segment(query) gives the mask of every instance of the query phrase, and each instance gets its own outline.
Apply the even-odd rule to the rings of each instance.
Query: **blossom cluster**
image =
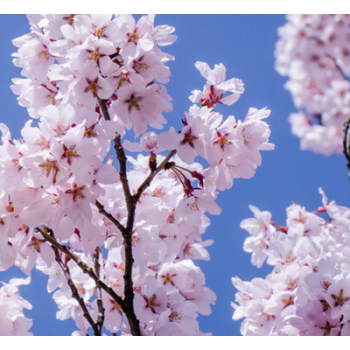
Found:
[[[0,336],[26,336],[33,335],[28,331],[32,326],[32,321],[23,314],[23,310],[32,308],[31,304],[20,296],[18,292],[18,287],[30,283],[30,278],[28,277],[25,279],[20,279],[16,278],[12,279],[7,283],[2,282],[3,285],[0,289]]]
[[[260,268],[265,261],[274,268],[265,278],[255,278],[251,281],[243,281],[236,276],[231,280],[238,291],[232,305],[235,310],[233,317],[236,320],[244,318],[241,327],[242,335],[305,335],[326,336],[339,335],[346,336],[350,335],[350,291],[349,287],[350,257],[349,241],[350,237],[350,209],[329,201],[324,192],[320,189],[323,205],[313,212],[308,212],[305,208],[293,203],[287,210],[287,219],[285,227],[271,221],[271,213],[251,207],[254,217],[242,221],[241,226],[251,235],[245,240],[244,250],[252,254],[252,264]]]
[[[88,335],[91,324],[85,316],[88,311],[93,319],[98,319],[103,309],[104,329],[112,334],[131,334],[130,325],[121,305],[104,290],[98,298],[98,289],[102,282],[122,299],[126,297],[126,257],[125,229],[132,222],[131,238],[133,255],[132,279],[135,311],[142,335],[201,335],[196,316],[209,314],[217,296],[205,285],[204,273],[193,263],[195,259],[209,260],[208,246],[212,244],[211,240],[203,241],[201,237],[210,223],[207,213],[217,215],[222,211],[215,201],[219,191],[231,188],[235,178],[251,178],[261,163],[261,151],[274,149],[269,141],[270,129],[264,120],[271,112],[266,109],[250,108],[242,121],[232,116],[226,117],[214,110],[217,103],[232,105],[244,91],[243,82],[235,78],[226,80],[226,69],[221,63],[212,69],[205,62],[197,62],[196,66],[206,81],[202,91],[194,89],[190,97],[193,104],[183,118],[183,129],[177,132],[172,126],[168,131],[160,132],[166,122],[163,113],[172,111],[171,99],[164,85],[169,80],[170,70],[165,64],[174,58],[159,49],[175,41],[174,28],[167,26],[154,26],[154,16],[142,16],[136,23],[132,15],[28,15],[32,31],[13,41],[18,49],[13,63],[22,69],[22,79],[14,79],[12,88],[21,106],[26,107],[31,118],[23,127],[21,140],[12,140],[10,131],[5,124],[0,124],[2,134],[0,152],[0,269],[5,270],[16,264],[28,275],[34,267],[49,275],[48,288],[59,308],[57,319],[73,318],[78,328],[76,335]],[[78,265],[67,252],[58,256],[43,231],[81,261]],[[128,154],[126,161],[132,165],[125,175],[119,155],[121,149],[139,154],[135,157]],[[98,272],[100,285],[87,274],[89,268]],[[114,166],[115,159],[111,154],[111,140],[117,149],[118,163]],[[135,212],[131,214],[130,201],[138,194]],[[76,289],[76,298],[72,298],[72,282]],[[202,157],[204,165],[195,161],[197,156]],[[87,309],[81,309],[81,299]]]
[[[301,148],[328,155],[335,153],[340,153],[344,150],[342,145],[344,124],[349,119],[350,105],[350,52],[349,48],[350,38],[350,15],[328,15],[287,15],[287,23],[277,31],[281,40],[277,41],[275,53],[276,59],[275,66],[277,71],[283,76],[287,76],[288,80],[285,87],[291,94],[298,112],[290,114],[289,119],[292,129],[292,133],[301,139]]]

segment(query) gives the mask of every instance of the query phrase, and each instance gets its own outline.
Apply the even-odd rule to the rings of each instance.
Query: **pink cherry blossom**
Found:
[[[298,113],[292,113],[289,118],[293,134],[301,139],[301,149],[307,149],[317,153],[328,155],[342,152],[343,126],[348,119],[349,97],[349,53],[346,45],[349,41],[348,17],[344,15],[288,15],[286,24],[278,30],[280,38],[276,45],[275,53],[276,59],[275,67],[280,74],[289,78],[284,88],[291,92]]]
[[[198,315],[209,315],[216,300],[216,294],[206,286],[205,276],[195,260],[210,260],[208,248],[214,240],[203,240],[203,235],[210,223],[210,215],[219,215],[222,211],[216,200],[220,191],[230,188],[235,178],[251,178],[261,163],[261,151],[274,149],[269,142],[270,130],[264,119],[270,115],[270,110],[250,108],[243,119],[232,115],[227,117],[213,109],[217,103],[232,105],[244,91],[243,82],[235,78],[226,80],[226,69],[221,63],[212,69],[205,62],[197,62],[196,67],[206,80],[203,91],[194,90],[190,98],[193,104],[184,114],[180,131],[171,126],[165,132],[166,116],[173,108],[166,86],[171,74],[167,63],[175,58],[161,49],[176,41],[173,27],[166,25],[154,25],[154,15],[143,16],[137,21],[130,15],[28,15],[30,33],[13,40],[17,50],[13,63],[21,69],[22,78],[13,80],[12,90],[18,97],[19,104],[27,109],[30,118],[21,130],[21,140],[12,140],[10,131],[5,124],[0,124],[1,137],[0,158],[0,271],[17,266],[29,277],[34,267],[48,276],[47,289],[58,307],[57,318],[61,320],[72,319],[76,325],[73,335],[105,334],[140,335],[204,335],[199,328]],[[264,260],[281,267],[297,259],[296,248],[302,251],[304,263],[311,264],[313,255],[320,250],[310,248],[307,237],[299,237],[299,225],[294,236],[286,239],[269,221],[272,215],[254,209],[256,218],[241,225],[252,232],[254,236],[244,249],[253,253],[255,263],[260,266]],[[7,335],[27,335],[32,322],[23,315],[23,309],[32,307],[18,295],[18,286],[29,282],[29,278],[24,281],[13,280],[0,290],[0,294],[6,289],[6,297],[0,299],[0,331]],[[284,276],[281,271],[274,294],[267,288],[265,293],[253,288],[257,296],[274,295],[274,299],[265,306],[275,327],[283,323],[283,315],[291,316],[291,312],[279,312],[295,294],[288,283],[297,275],[299,265],[291,266]],[[335,234],[334,245],[346,223],[343,213],[327,203],[325,210],[334,213],[334,220],[322,228]],[[337,280],[333,285],[338,296],[344,286]],[[271,254],[271,247],[277,250],[286,248],[286,255]],[[259,243],[275,239],[260,250]],[[259,222],[259,229],[251,229],[251,222]],[[317,241],[318,247],[326,242],[322,239]],[[269,285],[262,279],[258,285]],[[341,83],[336,89],[345,90]]]
[[[270,213],[258,211],[255,207],[251,207],[256,217],[255,219],[246,219],[241,224],[252,236],[245,241],[250,243],[254,237],[257,243],[260,237],[268,237],[265,245],[257,245],[248,251],[253,253],[252,258],[253,263],[260,267],[267,256],[267,263],[273,266],[272,272],[263,279],[254,279],[250,282],[243,282],[237,277],[232,279],[234,285],[237,290],[236,297],[236,303],[231,304],[235,309],[233,319],[244,318],[241,328],[241,333],[247,335],[344,335],[348,332],[350,292],[348,288],[348,248],[344,243],[349,233],[349,208],[338,206],[334,201],[330,203],[322,190],[319,190],[323,197],[323,202],[330,212],[328,221],[316,214],[325,212],[324,207],[320,207],[315,213],[310,213],[298,205],[292,204],[287,210],[287,226],[282,226],[272,223]],[[266,254],[258,260],[258,253]],[[270,228],[274,229],[271,234]]]
[[[23,310],[32,308],[31,304],[20,296],[18,287],[30,283],[30,279],[29,277],[25,279],[12,279],[7,283],[2,282],[3,285],[0,289],[0,325],[1,323],[0,332],[0,336],[26,336],[33,335],[29,331],[32,326],[32,320],[29,319],[24,315]]]
[[[190,100],[195,103],[200,102],[204,105],[211,107],[218,103],[222,103],[230,106],[237,101],[242,93],[244,92],[243,83],[240,79],[234,78],[226,80],[226,69],[223,64],[216,65],[212,71],[207,63],[198,61],[195,66],[200,72],[203,77],[208,81],[204,87],[203,91],[196,90],[192,91],[192,95],[190,96]],[[227,96],[223,97],[226,92],[230,92],[232,95]]]

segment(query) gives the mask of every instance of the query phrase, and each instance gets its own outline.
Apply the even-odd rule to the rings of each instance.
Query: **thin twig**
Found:
[[[102,281],[97,277],[93,269],[85,263],[65,246],[59,243],[55,238],[50,236],[47,232],[52,232],[52,230],[47,228],[44,230],[40,227],[36,227],[35,229],[40,232],[46,241],[50,243],[74,261],[81,269],[85,273],[91,277],[95,282],[97,286],[99,286],[116,301],[123,311],[125,307],[123,299],[115,293],[113,289],[109,287]]]
[[[99,212],[112,222],[119,230],[122,234],[125,230],[125,227],[112,215],[105,210],[103,205],[97,200],[96,199],[95,204],[99,210]]]
[[[336,61],[336,59],[332,56],[328,55],[328,57],[330,57],[332,61],[333,61],[336,68],[344,80],[348,80],[349,79],[339,65]]]
[[[86,319],[94,331],[94,335],[96,336],[100,336],[101,334],[101,330],[98,326],[98,324],[94,322],[83,299],[79,294],[77,288],[74,283],[71,276],[69,268],[66,264],[64,264],[61,258],[59,250],[55,245],[51,244],[51,246],[55,254],[55,259],[57,263],[58,263],[64,274],[67,281],[67,283],[71,290],[73,299],[76,299],[81,308],[83,312],[83,315]],[[49,235],[54,239],[55,239],[52,230]]]
[[[176,154],[176,150],[172,150],[168,155],[153,172],[152,170],[151,172],[141,185],[139,187],[137,191],[134,195],[133,198],[134,196],[135,201],[138,201],[142,194],[145,190],[151,183],[153,179],[160,171],[164,169],[165,164],[167,164],[169,162],[170,158]]]

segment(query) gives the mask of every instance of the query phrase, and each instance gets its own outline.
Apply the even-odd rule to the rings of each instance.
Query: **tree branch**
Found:
[[[132,197],[129,186],[126,171],[126,165],[127,159],[123,148],[121,142],[121,135],[117,133],[114,139],[114,146],[119,164],[120,167],[119,172],[120,180],[122,184],[125,197],[127,205],[132,201]],[[97,98],[98,102],[105,120],[111,120],[106,104],[106,101],[102,100],[98,97]]]
[[[126,168],[127,158],[121,143],[121,136],[117,133],[114,139],[114,146],[119,164],[119,174],[123,189],[127,208],[127,223],[125,227],[115,218],[105,210],[102,204],[96,200],[95,203],[100,213],[110,220],[121,232],[124,240],[125,260],[124,285],[124,300],[120,297],[110,288],[101,281],[99,275],[100,267],[98,261],[98,249],[94,255],[95,263],[95,271],[80,259],[65,246],[59,243],[55,238],[52,230],[46,227],[43,230],[40,226],[36,228],[51,245],[57,255],[60,251],[69,257],[87,274],[95,281],[98,293],[97,305],[99,312],[98,318],[95,324],[90,316],[89,322],[92,326],[96,335],[101,333],[102,326],[104,321],[104,311],[101,294],[102,289],[110,295],[118,304],[126,315],[132,335],[141,335],[139,323],[134,310],[134,295],[132,273],[134,260],[132,249],[132,236],[137,202],[145,190],[151,183],[154,177],[163,169],[172,156],[176,154],[176,150],[172,150],[159,166],[153,170],[139,187],[135,195],[132,195],[130,189],[127,177]],[[99,105],[105,120],[111,120],[109,114],[106,103],[107,102],[97,97]]]
[[[348,136],[350,124],[350,118],[344,125],[344,129],[343,148],[343,152],[345,156],[347,161],[346,165],[347,165],[349,172],[349,179],[350,177],[350,145],[348,141]]]
[[[127,177],[126,169],[127,159],[121,141],[121,135],[117,133],[114,139],[114,146],[119,164],[119,175],[123,190],[127,208],[127,223],[125,228],[121,230],[124,241],[125,259],[124,284],[124,306],[123,310],[128,320],[132,336],[133,335],[141,335],[139,324],[139,321],[136,316],[134,308],[134,292],[133,287],[132,272],[134,260],[132,250],[132,235],[134,223],[136,204],[137,203],[131,193]],[[98,97],[97,98],[99,105],[105,120],[111,120],[107,107],[106,102]],[[111,221],[116,224],[118,228],[121,228],[117,222]]]
[[[99,312],[98,317],[96,323],[97,328],[101,334],[103,324],[105,316],[105,310],[103,306],[102,295],[102,291],[101,286],[96,285],[97,291],[97,305]],[[99,257],[99,253],[101,253],[100,247],[96,247],[95,253],[94,256],[94,267],[96,275],[100,280],[100,270]]]
[[[36,227],[35,229],[40,232],[47,242],[51,243],[51,245],[55,247],[72,259],[81,269],[85,273],[87,274],[95,281],[96,285],[100,287],[116,301],[123,311],[125,307],[123,299],[115,293],[113,289],[109,287],[102,281],[97,277],[93,269],[85,263],[73,253],[65,246],[59,243],[55,238],[50,236],[47,232],[53,233],[52,229],[47,228],[43,229],[40,227]]]
[[[64,264],[61,258],[59,250],[55,245],[51,244],[51,248],[52,248],[55,254],[55,259],[57,263],[58,263],[64,274],[67,281],[67,283],[71,290],[73,299],[76,299],[83,312],[83,315],[86,319],[94,331],[94,335],[97,336],[101,336],[101,330],[98,326],[93,320],[84,301],[84,299],[80,296],[76,287],[71,277],[70,271],[68,265]],[[49,235],[54,239],[55,239],[52,230]]]
[[[137,202],[145,190],[151,183],[154,177],[162,170],[163,170],[165,165],[167,164],[171,157],[175,155],[176,154],[176,150],[172,150],[168,155],[160,164],[154,171],[152,171],[140,186],[137,191],[133,196],[135,201]]]
[[[330,55],[327,55],[333,62],[336,68],[344,80],[349,80],[348,78],[344,72],[336,61],[335,57]]]
[[[112,215],[105,210],[103,205],[97,200],[96,199],[95,204],[99,210],[99,212],[112,222],[120,231],[123,235],[124,230],[125,232],[125,227]]]
[[[172,150],[159,166],[152,170],[151,172],[140,186],[134,195],[131,194],[126,171],[127,158],[121,143],[121,135],[117,133],[114,139],[114,146],[119,164],[119,174],[125,198],[127,209],[127,222],[125,227],[110,214],[106,212],[101,204],[97,201],[95,203],[101,213],[114,223],[121,232],[124,240],[125,261],[124,284],[124,297],[125,307],[123,310],[126,315],[133,335],[141,335],[140,330],[139,323],[134,310],[134,295],[132,273],[134,261],[132,247],[132,236],[134,225],[136,206],[139,199],[144,191],[151,183],[153,179],[165,166],[171,157],[176,154],[176,150]],[[98,102],[104,118],[106,120],[111,120],[107,107],[106,101],[102,100],[97,97]]]

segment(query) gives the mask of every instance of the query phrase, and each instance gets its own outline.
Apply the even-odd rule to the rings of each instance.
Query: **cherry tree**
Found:
[[[234,309],[233,319],[244,319],[241,326],[241,333],[245,335],[350,335],[350,316],[348,311],[350,306],[349,261],[350,209],[328,199],[324,191],[319,188],[323,204],[311,212],[300,205],[293,203],[286,209],[287,219],[285,224],[275,223],[269,211],[262,211],[254,206],[250,207],[254,217],[243,220],[240,226],[250,234],[244,244],[244,250],[252,254],[251,263],[260,268],[265,262],[273,267],[272,272],[264,278],[254,278],[251,282],[243,281],[237,276],[232,279],[233,284],[238,291],[232,305]],[[350,20],[348,15],[288,15],[286,24],[278,30],[280,38],[276,46],[276,69],[280,74],[289,77],[285,87],[291,92],[297,111],[289,115],[293,134],[300,138],[301,148],[326,155],[344,153],[349,169],[349,108],[350,102],[349,67]]]
[[[25,279],[13,279],[1,288],[1,335],[30,335],[31,320],[22,313],[32,306],[18,294],[18,286],[30,283],[31,271],[36,268],[49,277],[47,287],[58,307],[57,319],[64,320],[70,318],[75,321],[74,335],[202,335],[197,320],[198,314],[209,315],[217,297],[205,284],[205,276],[194,260],[210,260],[207,248],[213,241],[201,239],[210,222],[209,215],[218,215],[222,210],[216,202],[219,192],[231,189],[235,178],[252,178],[262,160],[260,152],[275,148],[269,141],[270,129],[265,120],[270,115],[270,110],[250,107],[242,118],[224,115],[217,110],[217,104],[232,106],[244,92],[244,84],[239,78],[228,78],[223,63],[211,67],[205,62],[197,61],[195,67],[203,78],[204,86],[189,92],[192,105],[182,116],[182,128],[168,127],[165,113],[172,112],[172,104],[166,88],[171,71],[166,64],[175,58],[162,49],[175,41],[174,28],[166,25],[154,25],[154,15],[143,16],[137,21],[130,15],[28,15],[30,32],[12,41],[18,49],[14,56],[14,64],[21,69],[22,78],[14,78],[11,89],[18,97],[19,104],[27,109],[30,118],[22,129],[20,140],[12,139],[10,129],[1,122],[0,170],[1,174],[0,219],[0,270],[4,271],[16,266],[29,276]]]

